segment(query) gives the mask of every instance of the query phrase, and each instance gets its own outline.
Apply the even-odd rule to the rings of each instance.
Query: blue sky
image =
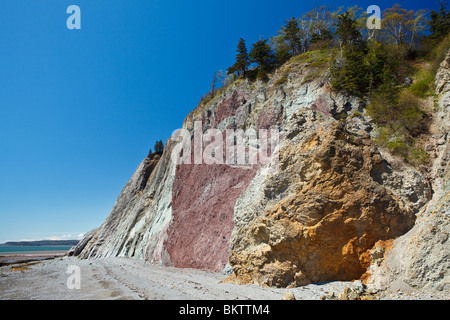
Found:
[[[229,0],[225,1],[73,0],[5,0],[1,2],[0,19],[0,243],[9,240],[60,238],[74,238],[100,225],[108,215],[120,191],[156,140],[166,141],[174,130],[180,127],[185,117],[197,104],[201,95],[208,91],[213,72],[229,67],[234,61],[236,44],[241,36],[249,45],[261,38],[273,37],[287,19],[310,10],[316,5],[349,6],[356,4],[364,8],[376,3],[383,10],[395,3],[386,1],[326,1],[322,2]],[[81,8],[81,30],[67,30],[67,7],[74,4]],[[437,2],[409,1],[402,6],[409,9],[438,8]]]

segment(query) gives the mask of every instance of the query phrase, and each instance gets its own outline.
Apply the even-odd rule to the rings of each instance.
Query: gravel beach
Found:
[[[297,300],[318,300],[333,293],[337,296],[343,292],[348,287],[352,287],[353,282],[333,282],[290,289],[272,288],[249,285],[242,286],[230,283],[220,283],[226,276],[220,273],[191,269],[180,269],[153,265],[146,261],[121,258],[110,258],[102,260],[82,260],[72,257],[64,257],[44,261],[18,264],[0,267],[0,300],[7,300],[249,300],[281,300],[286,293],[292,293]],[[397,290],[377,290],[373,297],[377,299],[447,299],[444,295],[435,295],[418,292],[405,292]],[[80,275],[80,289],[69,289],[67,283],[72,274],[68,272],[71,266],[76,266]]]

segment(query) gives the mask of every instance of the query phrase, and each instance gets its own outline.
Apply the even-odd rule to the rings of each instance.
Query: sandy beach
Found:
[[[352,287],[352,282],[331,282],[319,285],[311,285],[291,289],[262,287],[253,285],[242,286],[229,283],[220,283],[226,276],[220,273],[191,269],[180,269],[153,265],[146,261],[121,258],[112,258],[101,260],[82,260],[72,257],[60,257],[50,260],[21,263],[0,267],[0,300],[161,300],[280,300],[286,292],[293,293],[297,300],[318,300],[325,295],[342,293],[346,287]],[[374,295],[378,299],[447,299],[444,295],[428,294],[416,291],[393,290],[380,290]],[[69,289],[67,283],[72,274],[68,273],[71,266],[76,266],[80,272],[80,289]]]

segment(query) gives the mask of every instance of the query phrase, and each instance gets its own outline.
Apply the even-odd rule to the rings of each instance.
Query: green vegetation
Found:
[[[256,63],[257,67],[256,69],[251,71],[256,71],[256,77],[259,79],[265,79],[269,78],[267,74],[271,71],[275,64],[275,56],[270,46],[267,42],[267,40],[260,40],[254,44],[251,51],[249,55],[249,59],[250,63]]]
[[[423,70],[419,70],[416,74],[416,82],[411,85],[409,90],[413,94],[418,97],[423,99],[433,94],[433,87],[435,79],[435,75],[431,69],[421,69]]]
[[[388,128],[394,132],[405,135],[407,134],[413,137],[418,135],[426,130],[425,114],[421,108],[421,101],[407,90],[404,89],[400,92],[398,87],[389,87],[383,85],[374,93],[366,110],[369,116],[380,126]]]
[[[450,12],[446,11],[445,4],[441,2],[440,7],[439,13],[433,10],[430,15],[431,19],[429,23],[431,35],[430,37],[434,39],[441,39],[445,37],[449,33],[450,29]]]
[[[298,23],[298,21],[294,18],[293,18],[288,21],[286,26],[282,28],[282,39],[286,45],[289,51],[289,53],[293,55],[293,56],[298,55],[301,51],[301,41],[299,33],[300,33],[300,29]]]
[[[275,36],[268,39],[261,39],[252,45],[249,53],[244,39],[239,39],[235,63],[227,69],[227,78],[221,82],[222,88],[216,89],[216,81],[214,81],[210,92],[202,98],[203,105],[214,99],[216,95],[230,83],[238,83],[244,79],[267,81],[274,70],[288,64],[274,84],[281,85],[287,83],[289,71],[307,65],[308,69],[303,82],[308,82],[320,77],[324,80],[328,81],[332,90],[354,95],[367,102],[367,112],[378,129],[379,135],[376,141],[383,147],[411,162],[422,163],[427,161],[427,153],[417,145],[418,138],[427,131],[428,116],[423,108],[424,100],[434,95],[434,79],[440,63],[450,47],[450,13],[442,1],[439,11],[407,10],[396,4],[382,12],[381,29],[370,30],[366,25],[368,14],[357,6],[331,10],[325,6],[317,7],[301,16],[288,19]]]
[[[333,61],[331,69],[331,85],[334,91],[343,91],[360,97],[368,101],[367,113],[373,120],[379,131],[376,143],[410,163],[421,164],[428,162],[430,157],[417,143],[419,136],[427,132],[428,116],[422,108],[425,99],[434,93],[434,81],[439,62],[450,47],[448,30],[440,24],[438,28],[430,28],[432,34],[424,35],[426,22],[431,25],[434,21],[426,21],[423,10],[417,12],[404,10],[397,4],[383,12],[383,29],[367,38],[362,37],[358,30],[358,21],[349,14],[339,15],[336,32],[339,39],[340,49]],[[449,14],[442,3],[438,19],[449,21]],[[408,87],[406,80],[411,78],[415,81]]]
[[[332,88],[336,91],[345,91],[351,94],[360,96],[365,94],[370,86],[370,80],[371,76],[370,71],[370,65],[367,63],[365,53],[350,45],[343,53],[342,59],[336,59],[333,65],[331,72],[332,77],[331,84]]]
[[[288,75],[287,74],[283,74],[281,78],[280,78],[276,81],[275,85],[281,85],[285,83],[288,79]]]
[[[245,42],[245,40],[241,38],[239,41],[237,49],[236,61],[234,65],[226,70],[228,74],[232,74],[236,72],[238,76],[245,76],[248,69],[249,63],[249,58]]]
[[[164,144],[163,144],[162,140],[160,140],[156,142],[154,146],[154,152],[157,153],[163,153],[164,148]]]
[[[360,40],[361,42],[361,34],[358,29],[358,22],[352,19],[350,11],[348,11],[343,14],[339,15],[335,33],[339,38],[341,46],[353,45],[357,45]]]

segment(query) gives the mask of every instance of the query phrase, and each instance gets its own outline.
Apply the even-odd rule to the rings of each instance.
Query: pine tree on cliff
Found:
[[[160,140],[156,142],[154,147],[155,153],[162,153],[164,149],[164,146],[162,141]]]
[[[351,18],[349,12],[347,12],[338,16],[338,21],[336,29],[336,33],[339,38],[341,46],[345,46],[349,44],[354,45],[358,43],[361,39],[361,35],[358,29],[357,21]]]
[[[236,61],[234,65],[227,70],[227,74],[232,74],[236,72],[237,72],[238,76],[238,77],[242,75],[245,76],[246,72],[248,69],[249,62],[249,58],[246,46],[245,41],[244,39],[240,38],[237,49]]]
[[[361,40],[361,36],[357,26],[357,21],[352,19],[348,11],[347,12],[338,16],[338,20],[337,27],[335,32],[339,38],[341,49],[341,56],[332,68],[331,73],[332,78],[331,85],[334,90],[341,91],[341,90],[354,95],[362,95],[366,93],[371,84],[369,67],[366,61],[365,53],[363,49],[362,51],[364,42]]]
[[[301,46],[300,31],[301,31],[299,27],[298,22],[295,18],[291,18],[293,19],[290,19],[285,27],[282,27],[283,33],[283,38],[286,43],[289,47],[292,55],[294,56],[299,54],[301,51]]]
[[[290,48],[286,43],[283,38],[282,34],[279,35],[271,38],[270,41],[272,47],[275,52],[275,56],[277,63],[278,67],[282,65],[286,62],[292,57],[291,53]]]
[[[254,44],[253,43],[252,49],[249,55],[249,62],[258,64],[258,72],[257,76],[261,79],[267,78],[267,72],[274,66],[275,60],[275,56],[270,46],[267,42],[267,40],[260,40]]]
[[[430,16],[431,20],[428,22],[430,27],[431,34],[430,37],[432,38],[439,39],[446,35],[450,30],[450,12],[446,10],[446,3],[440,2],[440,8],[439,13],[433,10]]]

